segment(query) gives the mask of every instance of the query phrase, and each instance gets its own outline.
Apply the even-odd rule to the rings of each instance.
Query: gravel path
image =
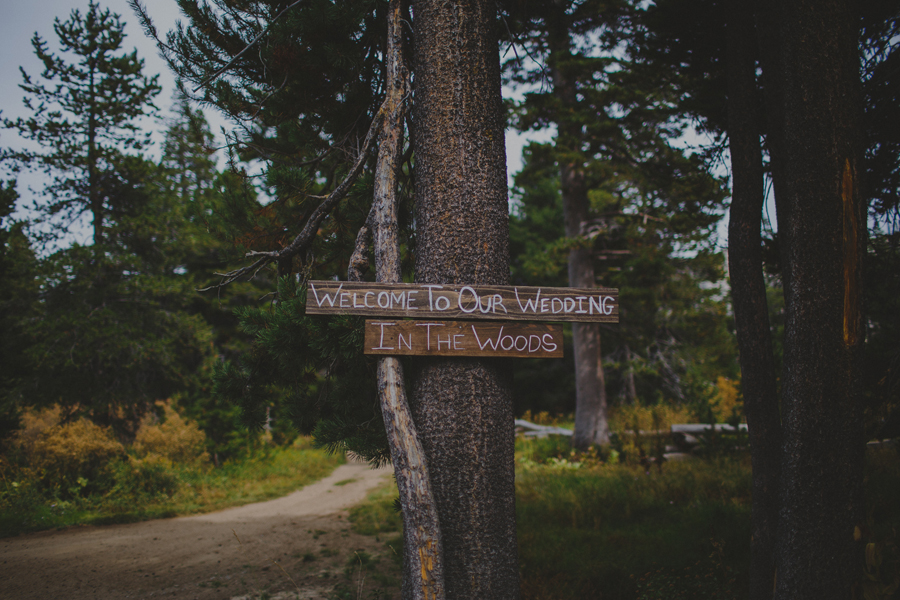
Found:
[[[397,593],[385,573],[394,562],[384,554],[392,549],[374,538],[354,534],[348,526],[346,509],[364,499],[368,491],[390,476],[390,468],[373,470],[361,462],[339,466],[330,476],[284,497],[207,514],[113,526],[85,527],[26,535],[0,540],[0,599],[43,599],[64,598],[68,600],[165,597],[178,599],[285,598],[326,598],[337,589],[352,588],[354,598],[359,597],[357,586],[367,576],[365,591],[381,587],[387,598]],[[375,582],[372,563],[381,579]],[[373,559],[365,569],[362,562]]]

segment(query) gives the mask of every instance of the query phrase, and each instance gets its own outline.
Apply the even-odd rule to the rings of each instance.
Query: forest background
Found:
[[[139,478],[164,472],[147,442],[167,426],[186,440],[190,459],[221,466],[309,433],[322,445],[385,460],[384,430],[373,397],[372,364],[362,357],[358,320],[320,321],[302,318],[302,282],[307,278],[346,277],[357,232],[366,222],[372,181],[367,169],[323,225],[305,254],[219,288],[217,273],[240,267],[247,251],[272,251],[288,244],[290,222],[300,222],[340,181],[366,126],[354,121],[372,105],[371,89],[307,89],[300,104],[321,119],[284,127],[282,89],[250,71],[202,90],[185,85],[153,138],[149,124],[164,102],[152,72],[131,58],[116,66],[131,95],[108,105],[83,105],[72,114],[109,117],[104,144],[85,144],[84,130],[67,129],[49,112],[31,123],[4,112],[4,126],[38,142],[22,149],[5,134],[0,311],[4,333],[0,348],[0,433],[7,442],[3,466],[41,454],[34,472],[58,473],[37,484],[50,502],[121,491],[128,465]],[[555,144],[533,143],[524,148],[522,169],[512,176],[510,230],[512,281],[523,284],[566,285],[566,262],[574,251],[588,249],[598,285],[620,288],[622,324],[603,330],[598,370],[612,419],[616,456],[639,461],[653,451],[624,441],[624,431],[642,420],[655,430],[676,419],[704,422],[741,421],[740,376],[720,222],[727,213],[729,161],[721,128],[721,73],[715,69],[722,40],[682,38],[710,53],[675,74],[641,37],[663,26],[633,6],[609,4],[603,11],[584,3],[581,20],[573,18],[566,65],[552,55],[561,32],[518,24],[514,8],[506,15],[505,68],[511,129],[555,132]],[[897,416],[900,265],[898,258],[897,168],[898,118],[879,107],[896,97],[895,55],[897,15],[873,2],[874,21],[886,24],[867,48],[863,38],[863,77],[870,84],[866,132],[870,136],[868,206],[866,425],[868,438],[885,437]],[[516,413],[567,415],[575,411],[575,366],[570,349],[565,360],[514,364]],[[780,358],[782,303],[776,225],[769,220],[763,233],[766,280],[776,364]],[[588,227],[574,235],[565,229],[560,164],[579,160]],[[410,275],[416,244],[409,187],[414,160],[406,155],[401,218],[405,274]],[[73,469],[53,448],[68,437],[94,443],[97,458]],[[217,140],[190,95],[218,108],[242,125]],[[317,148],[311,130],[342,141],[341,156],[322,154],[309,169],[291,156]],[[339,71],[351,49],[325,43],[303,58]],[[275,55],[271,67],[293,83],[298,58]],[[353,44],[377,46],[362,29],[358,36],[329,23]],[[34,204],[22,202],[21,183],[36,175]],[[37,27],[50,54],[57,53],[56,37],[45,25]],[[377,61],[362,67],[364,84],[379,79]],[[684,133],[702,132],[703,146],[690,147]],[[108,465],[128,447],[134,456],[112,469]],[[78,79],[60,72],[64,92]],[[129,53],[134,35],[112,53]],[[197,77],[188,63],[178,76]],[[576,93],[569,98],[561,91],[569,81]],[[73,243],[72,229],[89,232]],[[39,68],[25,68],[37,84]],[[103,10],[79,6],[82,15]],[[55,93],[52,85],[31,95]]]

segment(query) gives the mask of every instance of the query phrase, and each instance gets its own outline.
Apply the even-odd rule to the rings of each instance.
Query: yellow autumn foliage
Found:
[[[646,431],[667,430],[674,424],[690,423],[695,420],[690,408],[683,405],[658,404],[647,406],[636,402],[629,405],[622,405],[610,411],[609,422],[610,430],[614,432],[634,431],[636,429],[640,431]]]
[[[137,432],[133,448],[139,456],[146,457],[152,454],[163,457],[174,463],[190,465],[209,463],[209,454],[205,451],[206,437],[195,422],[184,419],[174,408],[171,401],[157,403],[163,411],[162,423],[154,414],[147,415],[143,420]]]
[[[108,474],[108,467],[111,460],[125,455],[125,448],[114,437],[109,428],[100,426],[84,418],[62,425],[47,425],[47,421],[39,422],[30,431],[27,427],[24,431],[29,434],[18,440],[30,467],[38,476],[44,486],[65,491],[74,486],[92,488],[99,484],[99,480]]]
[[[32,409],[26,409],[22,416],[20,429],[15,434],[13,438],[13,444],[24,451],[26,454],[30,454],[35,444],[47,430],[57,426],[62,422],[62,412],[58,404],[54,406],[38,410]]]
[[[715,395],[711,402],[712,411],[717,423],[724,423],[729,421],[736,414],[742,414],[742,402],[736,381],[720,376],[717,380]]]

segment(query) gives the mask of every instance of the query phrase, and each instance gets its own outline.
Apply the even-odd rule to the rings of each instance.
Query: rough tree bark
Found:
[[[416,280],[421,283],[507,284],[509,276],[508,217],[504,131],[496,24],[496,3],[486,0],[465,0],[450,3],[433,0],[417,0],[412,3],[415,52],[415,92],[413,138],[416,155],[415,189],[416,211]],[[466,359],[422,359],[413,362],[411,408],[429,464],[443,539],[445,584],[447,599],[514,599],[519,595],[514,496],[514,431],[510,373],[501,361]]]
[[[585,159],[581,151],[582,141],[581,124],[568,122],[567,115],[576,113],[577,97],[575,85],[561,66],[570,56],[570,37],[564,7],[560,6],[559,12],[551,26],[549,62],[554,95],[560,102],[560,117],[557,124],[558,132],[556,142],[560,173],[560,183],[563,206],[565,235],[573,239],[584,238],[584,223],[588,220],[589,204],[584,168]],[[573,339],[576,387],[576,407],[572,445],[583,450],[593,444],[609,444],[606,389],[602,361],[599,324],[593,323],[573,323]],[[568,258],[568,279],[570,287],[595,288],[595,276],[591,245],[579,245],[570,251]]]
[[[860,306],[861,260],[864,253],[866,214],[859,192],[861,94],[857,51],[858,21],[851,0],[793,0],[782,5],[781,46],[783,108],[781,170],[786,196],[778,203],[780,236],[787,242],[784,257],[786,311],[782,399],[784,443],[781,472],[781,508],[779,517],[776,598],[787,600],[834,600],[850,598],[861,571],[854,540],[855,527],[861,525],[864,439],[861,421],[858,378],[863,327]]]
[[[732,197],[728,231],[730,281],[741,368],[741,385],[750,438],[751,458],[753,468],[750,576],[749,600],[770,600],[773,596],[775,569],[775,538],[778,516],[778,488],[781,452],[781,426],[765,284],[763,277],[760,228],[765,194],[760,135],[761,131],[760,96],[756,82],[756,44],[752,5],[744,0],[730,0],[728,11],[727,79],[728,109],[728,130],[732,168]]]
[[[440,526],[425,453],[417,432],[407,400],[402,365],[397,357],[383,357],[378,360],[377,379],[380,402],[401,502],[404,527],[404,566],[403,597],[410,600],[441,600],[445,599]],[[401,279],[398,221],[397,178],[401,163],[404,119],[408,77],[402,58],[403,23],[402,18],[402,0],[390,0],[386,60],[386,80],[385,123],[380,138],[375,174],[374,200],[370,225],[373,231],[376,277],[377,282],[398,283]]]

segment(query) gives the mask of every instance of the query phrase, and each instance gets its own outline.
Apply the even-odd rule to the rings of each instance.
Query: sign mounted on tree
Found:
[[[347,314],[377,317],[429,319],[446,319],[450,318],[531,321],[618,323],[618,290],[610,288],[551,288],[516,286],[485,286],[418,284],[385,284],[358,282],[310,281],[307,294],[306,314]]]
[[[486,357],[553,358],[563,358],[563,335],[562,326],[539,323],[517,323],[442,321],[367,320],[365,326],[365,354],[388,355],[475,356]]]

